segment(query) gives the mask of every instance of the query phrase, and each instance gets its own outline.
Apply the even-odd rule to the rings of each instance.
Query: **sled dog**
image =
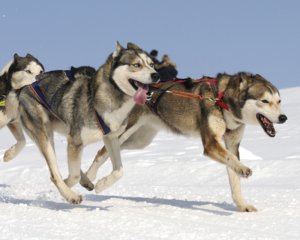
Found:
[[[261,76],[243,72],[234,75],[220,74],[214,79],[205,78],[197,82],[188,81],[166,82],[161,84],[158,91],[154,92],[147,106],[136,106],[129,116],[128,124],[125,131],[120,137],[121,149],[134,149],[143,148],[150,144],[152,140],[160,129],[166,129],[180,135],[201,137],[205,155],[225,165],[227,169],[233,200],[240,211],[256,211],[255,207],[247,203],[241,194],[240,177],[249,177],[252,173],[251,169],[241,163],[239,157],[239,147],[246,124],[253,124],[261,126],[265,133],[273,138],[276,133],[273,123],[284,123],[287,119],[281,109],[281,99],[278,89]],[[81,178],[81,185],[91,187],[91,181],[95,180],[98,168],[105,162],[108,157],[107,151],[103,147],[97,154],[93,163],[86,173],[87,178]],[[105,189],[106,178],[102,178],[95,185],[96,193]],[[201,99],[187,99],[171,93],[180,93],[196,94]],[[221,144],[223,139],[225,144]]]
[[[18,54],[14,54],[14,58],[4,67],[0,73],[0,129],[7,125],[13,135],[16,139],[17,143],[10,147],[4,154],[4,161],[8,161],[12,159],[22,150],[25,145],[25,138],[18,119],[18,100],[16,97],[16,91],[26,85],[28,85],[35,81],[36,81],[36,77],[44,71],[44,67],[36,58],[29,54],[24,57],[19,56]]]
[[[123,48],[118,42],[115,49],[92,78],[87,81],[86,77],[79,78],[72,82],[64,71],[51,72],[44,74],[39,81],[22,89],[19,95],[19,106],[20,118],[25,130],[36,144],[46,160],[50,171],[51,179],[63,197],[70,203],[79,204],[83,197],[70,190],[80,179],[80,168],[82,151],[85,145],[102,139],[114,164],[113,171],[107,178],[106,183],[109,187],[110,182],[122,176],[122,166],[118,136],[124,131],[129,113],[136,103],[141,105],[146,101],[147,85],[158,80],[159,76],[154,69],[154,65],[148,54],[133,43],[128,43],[127,48]],[[54,146],[53,135],[54,131],[65,135],[68,143],[67,150],[68,156],[69,176],[63,180],[58,169]]]

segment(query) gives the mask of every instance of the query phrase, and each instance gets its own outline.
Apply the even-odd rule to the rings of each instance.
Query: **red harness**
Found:
[[[228,105],[224,102],[223,98],[224,96],[224,92],[217,92],[217,96],[215,98],[211,98],[205,97],[199,94],[190,93],[182,91],[172,90],[167,90],[175,84],[180,83],[182,83],[191,80],[189,79],[175,79],[177,80],[166,81],[168,82],[155,83],[150,85],[150,89],[155,92],[155,91],[159,91],[161,93],[157,98],[158,101],[163,93],[171,93],[172,95],[186,98],[202,100],[205,99],[212,101],[213,103],[217,105],[221,108],[226,110],[229,111],[229,109]],[[217,89],[218,84],[218,80],[214,78],[203,77],[203,78],[192,80],[194,82],[199,82],[204,83],[204,82],[208,83],[212,85]],[[150,99],[150,105],[155,111],[156,112],[157,105],[157,101],[153,102],[152,103]],[[166,89],[161,89],[161,88],[164,84],[165,83],[173,83]]]

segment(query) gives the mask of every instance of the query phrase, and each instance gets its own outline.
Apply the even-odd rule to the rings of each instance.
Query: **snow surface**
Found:
[[[300,111],[299,103],[300,87],[281,90],[283,108],[288,118],[287,124],[275,126],[278,132],[276,138],[269,138],[260,127],[247,127],[241,148],[241,158],[243,163],[252,168],[254,174],[248,179],[242,181],[242,188],[245,198],[259,210],[254,213],[245,213],[237,212],[231,198],[227,174],[224,166],[202,156],[202,146],[199,139],[189,139],[161,132],[150,146],[143,150],[122,151],[125,175],[116,185],[98,195],[87,191],[78,185],[74,190],[84,195],[84,200],[81,205],[71,205],[64,201],[50,180],[49,173],[44,160],[33,143],[28,141],[27,146],[17,158],[8,163],[0,162],[0,239],[38,239],[100,239],[107,240],[126,239],[142,240],[165,239],[179,240],[202,239],[300,239]],[[66,139],[56,135],[56,147],[62,176],[67,176],[66,153]],[[0,157],[2,160],[4,151],[15,141],[6,128],[0,131]],[[84,152],[83,168],[87,169],[97,151],[103,144],[99,143],[87,147]],[[98,178],[109,172],[111,167],[108,162],[99,173]]]

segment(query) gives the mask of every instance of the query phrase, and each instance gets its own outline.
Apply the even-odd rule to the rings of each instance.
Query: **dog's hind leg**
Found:
[[[234,202],[239,210],[239,211],[246,212],[250,212],[257,211],[255,207],[251,205],[249,205],[243,197],[241,192],[241,188],[240,179],[239,175],[234,171],[231,168],[227,167],[227,170],[231,189],[232,197]],[[239,159],[239,146],[244,130],[244,126],[242,126],[235,130],[229,130],[225,132],[224,138],[225,144],[227,149],[231,152]]]
[[[47,141],[47,137],[45,136],[41,136],[39,140],[40,140],[39,147],[47,162],[50,171],[51,177],[52,182],[54,183],[63,197],[70,203],[74,204],[78,204],[82,202],[82,196],[76,194],[66,185],[61,176],[58,168],[54,149],[50,141]]]
[[[47,138],[46,134],[41,133],[37,140],[40,141],[37,143],[39,147],[47,162],[50,172],[52,182],[54,183],[63,197],[70,203],[74,204],[78,204],[82,202],[82,196],[76,194],[66,185],[61,176],[58,168],[54,149],[53,146]]]
[[[28,134],[34,141],[45,158],[49,169],[52,182],[54,183],[63,197],[70,203],[74,204],[78,204],[82,202],[82,196],[76,194],[66,185],[61,176],[58,167],[54,148],[53,133],[47,123],[40,119],[36,119],[39,115],[41,118],[46,117],[41,113],[37,113],[33,116],[31,115],[27,115],[25,110],[21,115],[23,125]]]
[[[17,141],[17,143],[12,146],[6,151],[5,152],[4,157],[4,161],[9,161],[11,160],[18,155],[20,151],[24,148],[26,143],[25,136],[24,136],[20,122],[17,120],[7,124],[7,125],[11,132],[14,136]]]
[[[83,147],[81,141],[76,141],[75,142],[73,137],[69,137],[68,140],[67,153],[68,151],[68,162],[69,174],[68,178],[64,180],[66,184],[70,187],[72,187],[79,182],[81,174],[80,171],[81,159]]]
[[[111,159],[113,168],[112,173],[98,181],[95,186],[95,191],[98,193],[104,190],[114,184],[117,180],[121,178],[123,174],[123,168],[121,160],[120,149],[120,145],[119,140],[117,136],[113,134],[109,134],[109,135],[103,137],[103,142],[104,140],[105,147]]]

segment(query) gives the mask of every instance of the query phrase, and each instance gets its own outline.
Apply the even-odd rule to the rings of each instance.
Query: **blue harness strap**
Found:
[[[45,98],[45,95],[42,90],[39,86],[38,83],[40,82],[38,81],[34,82],[30,85],[30,87],[35,96],[39,101],[48,111],[53,112],[51,109],[51,107],[48,103]]]
[[[98,121],[100,127],[104,135],[106,135],[110,133],[111,131],[111,130],[104,121],[102,117],[98,114],[96,110],[95,111],[96,117]]]
[[[56,117],[59,119],[60,119],[51,108],[45,97],[45,95],[42,89],[38,86],[39,81],[33,82],[30,86],[31,89],[38,101],[50,112]],[[96,117],[98,121],[100,128],[104,135],[108,134],[112,131],[111,130],[107,124],[105,122],[102,117],[98,114],[96,110],[95,111]],[[74,76],[70,70],[65,70],[67,71],[64,71],[66,75],[70,81],[74,81],[75,80]]]

